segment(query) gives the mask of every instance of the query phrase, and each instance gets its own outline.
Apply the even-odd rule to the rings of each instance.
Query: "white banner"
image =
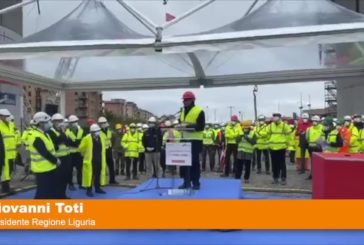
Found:
[[[169,166],[191,166],[192,164],[192,147],[190,142],[186,142],[182,143],[166,143],[166,165]]]

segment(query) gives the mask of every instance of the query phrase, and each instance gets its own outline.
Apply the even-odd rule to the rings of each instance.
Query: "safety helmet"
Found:
[[[38,112],[34,114],[33,119],[33,120],[36,125],[43,122],[47,122],[51,120],[50,116],[46,113],[44,112]]]
[[[138,123],[136,124],[137,128],[142,128],[142,123]]]
[[[153,116],[149,118],[148,121],[150,123],[156,123],[157,121],[155,117]]]
[[[172,124],[175,126],[179,124],[179,122],[176,118],[176,120],[174,120]]]
[[[92,124],[90,127],[90,131],[91,133],[101,131],[101,129],[99,125],[97,124]]]
[[[150,127],[146,124],[143,124],[142,127],[144,129],[148,129]]]
[[[334,121],[333,122],[333,118],[329,117],[326,117],[323,122],[323,125],[326,126],[332,126]]]
[[[9,117],[11,119],[9,120],[14,120],[14,117],[11,113]]]
[[[136,124],[134,123],[132,123],[128,126],[131,128],[136,128]]]
[[[248,128],[250,128],[253,124],[252,120],[244,120],[241,124],[241,125],[243,129]]]
[[[70,115],[68,119],[69,120],[69,124],[70,123],[78,122],[79,120],[79,118],[75,115]]]
[[[267,118],[263,115],[259,115],[258,118],[259,121],[265,121],[266,119]]]
[[[309,114],[307,113],[303,113],[302,115],[302,119],[309,119]]]
[[[238,122],[239,120],[237,116],[238,115],[232,115],[231,117],[231,121],[234,122]]]
[[[172,125],[171,121],[167,120],[168,121],[165,121],[164,125],[165,123],[165,127],[171,127]]]
[[[33,119],[31,119],[29,123],[29,125],[33,126],[36,125]]]
[[[336,124],[340,126],[344,125],[345,121],[346,120],[341,119],[337,119]]]
[[[352,117],[348,115],[344,117],[344,120],[347,121],[352,121]]]
[[[0,109],[0,116],[7,116],[5,117],[11,116],[11,114],[9,110],[7,109]]]
[[[314,115],[316,116],[313,116],[311,120],[314,122],[320,122],[321,120],[319,116],[318,115]]]
[[[119,123],[115,125],[115,129],[118,129],[116,130],[121,129],[122,129],[122,125]]]
[[[273,113],[272,117],[273,115],[273,117],[277,117],[281,118],[282,117],[281,113]]]
[[[107,119],[105,117],[101,116],[100,118],[99,116],[97,123],[99,124],[108,123]]]
[[[66,124],[70,123],[69,122],[69,121],[66,117],[64,120],[65,125]]]
[[[64,117],[59,113],[55,113],[57,114],[54,114],[51,118],[52,121],[57,121],[55,120],[59,121],[63,121],[64,119]]]
[[[191,99],[193,100],[197,99],[196,98],[193,92],[191,91],[187,91],[185,92],[184,92],[183,96],[183,100],[191,100]]]

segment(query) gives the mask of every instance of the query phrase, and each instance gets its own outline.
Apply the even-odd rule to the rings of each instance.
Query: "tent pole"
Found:
[[[245,14],[244,17],[249,15],[254,8],[258,2],[260,0],[255,0],[249,8]]]
[[[157,34],[156,28],[159,27],[155,24],[149,19],[139,12],[134,8],[122,0],[115,0],[125,9],[134,17],[143,25],[150,31],[155,35]]]
[[[61,114],[65,116],[66,114],[66,91],[64,90],[60,90],[60,102],[59,106],[60,106],[59,110]]]
[[[6,13],[17,9],[30,4],[35,2],[37,0],[30,0],[26,1],[16,4],[13,5],[0,10],[0,14],[4,14]]]
[[[199,5],[191,9],[175,19],[169,22],[162,26],[162,27],[164,30],[173,25],[184,19],[193,14],[201,9],[202,9],[212,3],[216,1],[217,0],[207,0],[209,1],[205,1]]]

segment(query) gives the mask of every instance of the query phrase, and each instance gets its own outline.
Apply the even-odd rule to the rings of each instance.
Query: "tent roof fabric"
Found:
[[[79,6],[70,13],[56,23],[46,29],[25,38],[23,42],[35,42],[58,41],[90,40],[111,39],[137,39],[147,37],[132,30],[126,25],[118,20],[105,6],[102,2],[94,0],[88,0],[80,3]]]
[[[66,16],[48,28],[25,38],[21,43],[6,44],[0,45],[0,60],[20,59],[24,62],[23,70],[14,68],[0,67],[0,78],[26,81],[28,76],[30,83],[36,83],[38,77],[41,84],[62,89],[122,89],[175,88],[189,86],[217,86],[262,83],[272,83],[324,79],[363,75],[364,44],[364,16],[343,8],[327,0],[303,0],[297,1],[269,0],[247,16],[220,27],[216,26],[212,30],[180,36],[163,36],[157,43],[155,37],[144,36],[134,31],[110,12],[100,0],[83,0],[79,6]],[[61,70],[72,76],[67,79],[55,76],[57,70]],[[67,73],[68,66],[58,69],[60,64],[78,64]],[[58,62],[64,58],[77,60],[77,62]]]

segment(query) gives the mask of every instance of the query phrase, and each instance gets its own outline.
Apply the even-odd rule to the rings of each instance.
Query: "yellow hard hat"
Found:
[[[241,125],[243,129],[246,128],[250,128],[253,124],[254,123],[250,120],[244,120],[241,124]]]
[[[115,129],[122,129],[122,124],[118,123],[115,125]]]

